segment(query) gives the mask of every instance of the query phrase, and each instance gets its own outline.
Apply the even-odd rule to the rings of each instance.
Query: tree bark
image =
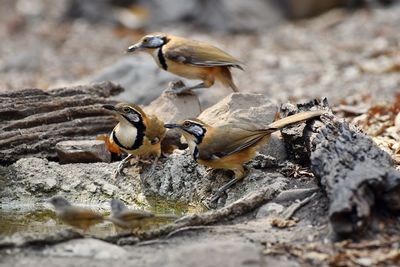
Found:
[[[107,98],[123,91],[122,87],[109,82],[97,84],[56,89],[45,91],[38,89],[28,89],[6,94],[0,94],[0,164],[10,164],[23,157],[35,156],[51,159],[56,159],[55,144],[61,141],[71,140],[94,139],[98,134],[109,133],[117,122],[107,111],[102,108],[103,104],[116,102]]]
[[[371,216],[374,216],[373,208],[378,206],[393,211],[400,211],[400,173],[393,168],[393,163],[389,154],[382,150],[367,136],[354,127],[348,124],[344,119],[340,119],[331,114],[321,116],[321,120],[307,126],[294,126],[283,129],[282,133],[295,158],[303,162],[310,160],[311,169],[320,182],[330,201],[329,214],[330,222],[335,233],[342,236],[360,232],[366,228],[371,221]],[[287,114],[297,113],[304,110],[308,110],[313,106],[328,109],[327,101],[313,101],[299,106],[287,105],[283,107],[283,112]]]

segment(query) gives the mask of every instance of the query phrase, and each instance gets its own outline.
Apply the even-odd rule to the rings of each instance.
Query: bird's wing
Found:
[[[150,141],[153,145],[161,141],[165,137],[166,131],[165,127],[164,126],[164,122],[157,118],[156,116],[152,115],[147,115],[147,123],[148,127],[146,129],[146,136]]]
[[[71,207],[67,209],[66,209],[64,214],[71,220],[102,220],[103,218],[104,217],[100,214],[96,212],[89,209],[78,207]]]
[[[166,47],[163,51],[166,58],[172,61],[204,67],[224,66],[235,67],[243,70],[241,62],[222,50],[207,43],[191,40],[186,39],[182,40],[179,39],[175,42],[166,45]]]
[[[238,128],[233,128],[230,126],[223,126],[216,129],[215,135],[225,137],[215,141],[211,143],[203,143],[199,152],[199,158],[201,159],[208,160],[219,159],[233,154],[241,151],[255,145],[265,137],[268,133],[264,131],[254,131],[246,130]],[[213,138],[212,136],[209,137]]]
[[[154,217],[154,215],[153,213],[141,210],[124,210],[115,216],[116,217],[121,220],[127,221],[136,220],[141,220],[141,219]]]

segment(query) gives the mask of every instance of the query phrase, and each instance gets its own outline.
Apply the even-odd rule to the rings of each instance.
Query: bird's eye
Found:
[[[123,112],[128,113],[130,110],[130,108],[128,107],[124,107],[123,110]]]
[[[185,128],[189,128],[191,125],[191,123],[187,121],[186,120],[183,124],[183,125]]]
[[[149,41],[148,38],[145,38],[143,41],[143,43],[147,43]]]

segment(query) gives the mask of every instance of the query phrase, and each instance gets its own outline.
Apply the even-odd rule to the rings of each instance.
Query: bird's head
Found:
[[[144,51],[151,51],[162,46],[168,42],[168,38],[166,34],[162,33],[155,33],[144,36],[137,43],[128,47],[127,52]]]
[[[57,209],[61,209],[68,206],[72,206],[71,205],[64,197],[60,196],[58,196],[51,198],[49,201],[54,207],[57,211]]]
[[[178,129],[178,131],[182,133],[183,137],[184,136],[188,143],[193,142],[197,145],[201,143],[207,131],[207,130],[210,126],[200,120],[196,119],[187,119],[183,121],[176,124],[165,124],[164,126],[167,128],[174,129]]]
[[[121,201],[116,199],[112,199],[114,200],[111,200],[110,207],[111,205],[111,211],[113,215],[118,214],[122,211],[127,209],[126,205]]]
[[[117,119],[118,119],[120,123],[126,124],[130,124],[136,126],[139,124],[143,124],[143,123],[145,119],[145,115],[143,111],[139,106],[131,104],[123,103],[119,103],[116,105],[103,105],[103,109],[104,108],[113,112],[117,115]]]

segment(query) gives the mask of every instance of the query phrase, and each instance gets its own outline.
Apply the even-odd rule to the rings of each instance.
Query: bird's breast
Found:
[[[138,135],[138,132],[136,127],[119,123],[115,128],[113,132],[114,138],[115,141],[115,137],[118,141],[117,144],[122,145],[122,148],[130,148],[134,145]]]

